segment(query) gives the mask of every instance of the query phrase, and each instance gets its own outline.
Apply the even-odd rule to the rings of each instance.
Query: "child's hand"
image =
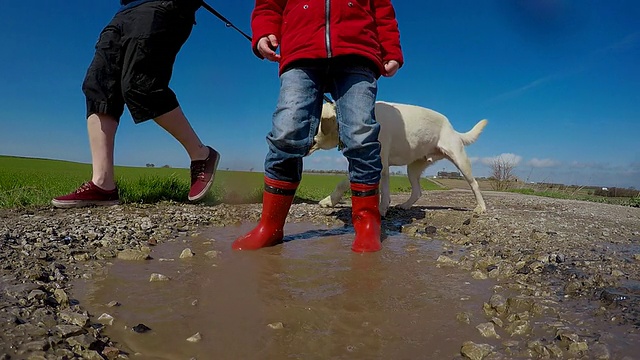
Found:
[[[386,77],[390,77],[395,75],[395,74],[398,70],[400,66],[400,64],[395,60],[390,60],[384,64],[385,73],[381,75]]]
[[[265,58],[271,61],[278,62],[280,59],[280,55],[275,52],[279,44],[278,40],[275,35],[272,34],[261,38],[257,43],[256,48],[259,53]]]

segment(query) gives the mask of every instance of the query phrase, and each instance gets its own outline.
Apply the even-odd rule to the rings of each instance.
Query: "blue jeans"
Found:
[[[378,140],[379,125],[375,120],[374,108],[377,92],[377,75],[366,66],[331,66],[331,62],[318,62],[318,65],[295,67],[284,72],[280,77],[281,86],[277,107],[273,115],[271,132],[267,136],[269,150],[265,160],[265,175],[272,179],[296,183],[302,179],[303,158],[310,150],[319,125],[324,92],[330,93],[335,102],[340,139],[344,147],[342,151],[349,164],[349,175],[351,182],[366,184],[379,184],[382,167],[380,155],[380,144]]]

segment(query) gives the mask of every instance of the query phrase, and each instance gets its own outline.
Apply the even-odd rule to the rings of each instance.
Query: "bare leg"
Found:
[[[175,108],[175,109],[157,117],[153,120],[180,142],[187,152],[191,160],[205,160],[209,155],[209,150],[201,141],[186,118],[180,107]]]
[[[114,174],[114,141],[118,125],[118,121],[113,116],[105,114],[91,114],[87,120],[87,124],[92,160],[92,182],[99,187],[105,190],[113,190],[115,187]]]

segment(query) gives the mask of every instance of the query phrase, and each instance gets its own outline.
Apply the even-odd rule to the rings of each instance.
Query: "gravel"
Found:
[[[488,207],[488,213],[478,216],[467,210],[475,205],[471,191],[428,191],[411,210],[391,208],[383,222],[386,232],[398,231],[415,238],[444,240],[446,245],[438,258],[438,266],[450,266],[468,270],[475,279],[494,279],[494,295],[482,305],[487,319],[471,324],[488,338],[496,338],[498,329],[503,336],[501,347],[462,341],[460,358],[482,359],[533,358],[615,358],[616,341],[612,336],[596,335],[606,325],[638,334],[640,326],[640,210],[636,208],[579,201],[554,199],[508,193],[484,192]],[[177,203],[156,204],[61,210],[49,208],[0,210],[0,359],[114,359],[127,357],[102,331],[104,320],[98,321],[98,314],[91,314],[69,296],[72,279],[93,277],[111,258],[146,258],[150,247],[167,240],[197,232],[199,227],[232,225],[240,221],[258,221],[261,204],[207,206]],[[293,204],[288,220],[333,225],[350,224],[350,212],[321,208],[316,204]],[[588,323],[574,324],[566,310],[584,300],[592,305]],[[400,194],[392,196],[392,204],[399,204],[409,195]],[[470,321],[463,314],[456,321]],[[541,322],[536,318],[555,319]]]

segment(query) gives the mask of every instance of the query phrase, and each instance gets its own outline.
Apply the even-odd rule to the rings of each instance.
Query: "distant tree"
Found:
[[[490,165],[492,173],[491,180],[491,185],[493,190],[500,191],[508,190],[511,186],[513,182],[517,181],[514,171],[516,164],[514,160],[501,156],[499,156],[493,160]]]
[[[165,165],[163,165],[162,168],[171,168],[171,166],[167,164]]]
[[[150,168],[154,168],[155,166],[156,165],[152,163],[148,163],[147,162],[146,167]]]

